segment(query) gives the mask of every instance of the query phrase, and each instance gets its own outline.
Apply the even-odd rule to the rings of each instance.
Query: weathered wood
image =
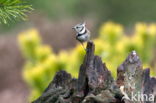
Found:
[[[99,56],[95,56],[94,53],[95,47],[93,42],[88,42],[87,45],[86,55],[85,55],[83,63],[80,67],[79,75],[78,79],[73,79],[70,74],[66,73],[65,71],[61,71],[57,73],[53,80],[49,85],[48,87],[38,99],[33,102],[34,103],[155,103],[156,101],[134,101],[131,99],[132,97],[131,93],[138,94],[138,93],[143,94],[152,95],[156,96],[156,80],[155,78],[151,78],[149,74],[150,70],[148,69],[143,70],[143,68],[140,60],[135,51],[134,50],[118,68],[117,71],[117,80],[115,81],[111,75],[111,73],[107,68],[105,64],[104,64]]]
[[[130,54],[123,63],[118,68],[117,73],[118,71],[118,76],[117,81],[118,87],[122,87],[123,88],[122,93],[123,93],[125,97],[124,98],[125,103],[155,103],[156,101],[153,101],[149,100],[151,94],[155,99],[156,93],[156,79],[150,77],[150,70],[148,69],[143,69],[142,64],[138,56],[135,51],[132,51]],[[137,97],[136,95],[137,93]]]

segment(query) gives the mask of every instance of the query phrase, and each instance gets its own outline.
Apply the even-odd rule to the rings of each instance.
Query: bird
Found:
[[[86,27],[86,23],[85,22],[77,24],[73,27],[71,28],[74,29],[76,32],[76,40],[78,40],[82,45],[85,50],[86,50],[83,44],[84,42],[88,42],[90,39],[90,32]]]

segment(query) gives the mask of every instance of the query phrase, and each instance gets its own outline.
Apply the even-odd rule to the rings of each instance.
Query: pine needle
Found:
[[[0,0],[0,21],[1,25],[2,23],[6,24],[10,21],[14,21],[19,19],[24,20],[26,20],[27,16],[26,13],[28,13],[33,10],[32,7],[32,5],[30,5],[23,1],[19,0]]]

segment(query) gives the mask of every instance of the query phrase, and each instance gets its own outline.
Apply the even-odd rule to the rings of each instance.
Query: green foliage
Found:
[[[32,5],[33,3],[33,7],[40,12],[43,12],[50,17],[54,19],[58,19],[59,17],[59,19],[63,17],[64,18],[68,18],[70,16],[75,16],[73,15],[77,14],[75,8],[74,8],[77,3],[79,3],[79,1],[75,0],[38,0],[36,1],[34,0],[29,1],[31,2]]]
[[[101,21],[112,20],[116,22],[119,22],[123,24],[133,24],[138,21],[143,21],[150,22],[155,21],[156,17],[155,11],[156,7],[156,2],[155,0],[151,0],[150,2],[147,0],[30,0],[31,4],[33,4],[34,8],[40,12],[44,12],[44,14],[56,19],[60,18],[63,19],[68,19],[74,16],[76,18],[81,18],[85,17],[90,18],[92,17],[101,22]],[[143,11],[146,10],[146,12]]]
[[[35,8],[35,12],[37,12],[38,16],[42,18],[50,18],[54,21],[59,20],[68,20],[72,18],[77,19],[81,19],[88,18],[94,21],[98,21],[97,25],[99,26],[99,23],[101,26],[101,22],[105,21],[110,20],[124,24],[131,27],[135,22],[140,21],[151,22],[155,21],[156,17],[156,12],[155,14],[156,6],[156,0],[151,0],[150,2],[147,0],[24,0],[27,1],[34,6],[32,7]],[[21,22],[16,21],[16,23],[11,23],[9,26],[5,25],[0,25],[0,30],[1,32],[5,32],[14,28],[19,28],[17,27],[23,25],[23,22],[19,21]],[[5,1],[9,1],[7,0],[2,0]],[[14,0],[9,0],[12,1],[16,1]],[[146,12],[143,11],[147,10],[146,11]]]
[[[32,9],[31,5],[26,4],[26,2],[19,0],[0,0],[0,23],[2,23],[7,24],[9,20],[10,21],[13,21],[19,19],[25,20],[27,16],[26,15],[25,13],[30,12]]]
[[[23,74],[24,78],[32,90],[30,98],[30,100],[33,100],[39,96],[47,86],[48,84],[52,79],[55,73],[59,70],[65,70],[70,73],[71,73],[73,77],[78,77],[78,74],[79,68],[83,60],[85,53],[84,49],[83,48],[80,44],[75,47],[74,49],[65,51],[60,51],[60,53],[56,54],[52,51],[50,47],[42,44],[41,39],[37,30],[35,29],[31,29],[31,30],[24,32],[19,35],[19,43],[21,50],[23,54],[26,59],[26,63],[24,67]],[[99,32],[99,36],[95,39],[94,40],[95,46],[96,44],[95,53],[97,55],[99,55],[106,64],[108,68],[111,72],[114,77],[116,77],[116,70],[119,65],[123,62],[126,57],[132,50],[136,50],[140,57],[145,67],[150,67],[152,72],[151,73],[152,75],[156,75],[156,67],[152,65],[150,65],[153,60],[154,62],[156,58],[153,58],[155,54],[153,50],[155,48],[156,40],[156,24],[152,24],[148,25],[141,23],[136,24],[134,33],[130,36],[124,33],[124,29],[123,29],[122,25],[113,23],[112,22],[108,22],[104,24],[100,28]]]

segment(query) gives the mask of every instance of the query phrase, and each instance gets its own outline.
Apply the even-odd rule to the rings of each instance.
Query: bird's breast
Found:
[[[89,40],[90,35],[88,34],[78,34],[76,37],[76,39],[80,41],[80,42],[84,42]]]

